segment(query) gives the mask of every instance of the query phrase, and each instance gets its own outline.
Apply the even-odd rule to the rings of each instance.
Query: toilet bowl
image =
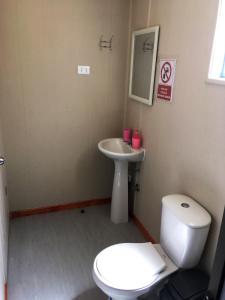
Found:
[[[128,243],[113,245],[101,251],[95,259],[93,269],[93,277],[96,284],[102,291],[114,300],[126,299],[131,300],[137,299],[137,297],[148,292],[151,288],[157,282],[171,274],[177,270],[176,266],[165,253],[159,244],[153,244],[149,242],[147,243]]]
[[[93,266],[93,277],[96,284],[101,290],[113,300],[134,300],[146,293],[164,278],[165,278],[180,268],[192,268],[198,264],[206,241],[211,221],[211,218],[207,211],[192,199],[184,195],[170,195],[162,198],[162,212],[161,223],[160,244],[153,244],[149,242],[143,243],[125,243],[113,245],[104,249],[96,256]]]

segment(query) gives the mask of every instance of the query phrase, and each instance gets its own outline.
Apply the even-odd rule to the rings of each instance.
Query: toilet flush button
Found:
[[[189,208],[191,206],[187,203],[182,203],[181,206],[185,208]]]

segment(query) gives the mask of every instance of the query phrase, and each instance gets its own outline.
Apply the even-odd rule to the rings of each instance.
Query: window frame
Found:
[[[224,60],[222,69],[221,74],[221,78],[224,78],[225,80],[225,53],[224,55]]]
[[[212,49],[210,63],[207,82],[225,85],[225,41],[224,37],[225,25],[225,0],[219,0],[217,18],[214,36]]]

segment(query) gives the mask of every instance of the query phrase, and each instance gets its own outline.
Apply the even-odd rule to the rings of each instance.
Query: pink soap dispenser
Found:
[[[131,144],[132,129],[130,128],[125,128],[123,131],[123,138],[124,142],[129,143],[127,144]]]
[[[135,129],[134,132],[133,136],[132,137],[132,148],[135,149],[140,149],[141,145],[141,136],[139,130]]]

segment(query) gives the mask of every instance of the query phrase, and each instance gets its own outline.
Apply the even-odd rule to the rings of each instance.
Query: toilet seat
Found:
[[[105,249],[99,253],[94,262],[94,272],[101,282],[110,287],[115,289],[131,291],[132,290],[139,290],[147,287],[153,284],[153,283],[158,277],[160,273],[166,268],[166,264],[151,242],[147,243],[126,243],[113,245]]]

